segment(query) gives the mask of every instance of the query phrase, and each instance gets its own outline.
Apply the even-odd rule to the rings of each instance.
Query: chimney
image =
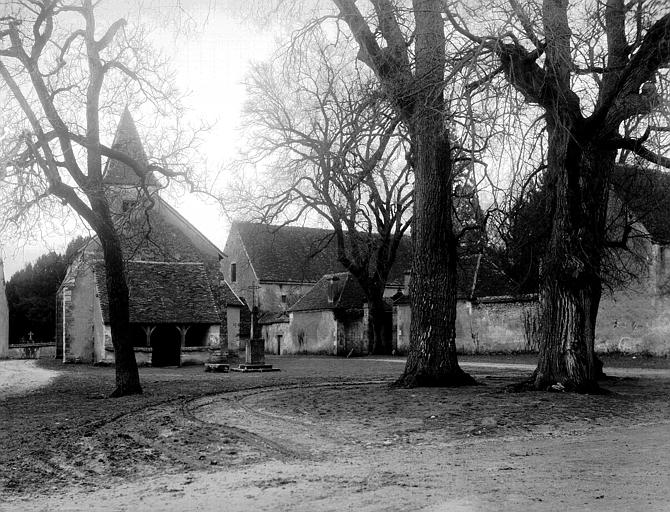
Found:
[[[328,304],[333,304],[335,300],[335,296],[336,292],[335,288],[335,284],[339,279],[339,277],[332,275],[327,278],[328,282],[327,289],[327,296]]]

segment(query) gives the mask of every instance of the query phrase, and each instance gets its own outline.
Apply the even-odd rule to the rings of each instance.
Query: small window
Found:
[[[230,274],[231,282],[236,282],[236,263],[231,263],[230,270]]]
[[[286,304],[287,302],[287,296],[286,294],[282,294],[281,297],[281,302],[282,304]]]

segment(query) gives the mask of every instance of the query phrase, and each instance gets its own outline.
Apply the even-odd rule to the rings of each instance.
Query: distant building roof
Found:
[[[203,263],[187,263],[131,261],[126,263],[127,282],[129,287],[130,311],[130,319],[131,323],[160,324],[166,323],[177,324],[191,324],[195,323],[212,324],[220,323],[219,314],[211,291],[209,278]],[[104,263],[98,260],[92,263],[99,292],[104,323],[109,323],[109,298],[106,285]]]
[[[234,222],[232,228],[238,231],[257,276],[261,281],[280,282],[316,282],[326,273],[347,271],[338,260],[335,236],[333,230],[293,226],[276,226],[267,224],[247,222]],[[396,261],[389,276],[388,284],[402,284],[404,270],[411,266],[411,240],[405,236],[398,247]]]
[[[267,325],[277,323],[289,323],[289,316],[287,312],[283,311],[281,312],[266,312],[261,314],[258,320],[258,324],[263,325]]]
[[[123,112],[113,141],[112,148],[124,153],[143,166],[147,166],[148,160],[136,127],[128,108],[126,107]],[[126,164],[116,159],[109,158],[106,163],[103,175],[105,184],[120,186],[137,187],[141,184],[141,179],[133,169]],[[156,180],[150,174],[146,184],[156,184]]]
[[[457,296],[464,299],[473,298],[507,296],[513,296],[518,294],[518,285],[503,272],[482,255],[474,255],[460,258],[458,268],[458,291]]]
[[[349,272],[340,272],[342,273],[329,274],[325,275],[302,297],[288,310],[293,312],[319,310],[346,309],[358,309],[362,308],[367,299],[361,287]]]
[[[518,285],[482,255],[460,256],[458,264],[457,298],[463,300],[498,297],[518,297]],[[393,298],[393,305],[409,304],[410,300],[408,294],[395,294]]]
[[[666,244],[670,243],[670,173],[641,167],[625,166],[616,166],[612,175],[612,189],[621,200],[628,208],[633,215],[633,220],[638,221],[645,227],[654,242]]]

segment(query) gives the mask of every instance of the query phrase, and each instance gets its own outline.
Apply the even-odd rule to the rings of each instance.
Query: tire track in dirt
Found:
[[[302,384],[251,389],[191,400],[183,409],[193,420],[215,428],[223,428],[242,437],[252,443],[259,443],[270,449],[267,454],[284,459],[290,458],[320,460],[334,451],[341,451],[347,437],[346,433],[330,424],[320,422],[300,420],[294,416],[266,412],[244,403],[247,399],[256,398],[260,395],[279,395],[292,390],[351,388],[365,386],[391,384],[393,379],[341,382],[343,381],[312,384]]]
[[[156,454],[191,469],[210,469],[219,462],[213,462],[211,447],[221,440],[237,449],[228,451],[240,456],[233,458],[250,463],[261,457],[270,457],[284,461],[294,459],[315,459],[324,450],[315,450],[286,441],[283,437],[256,432],[252,428],[254,424],[271,424],[275,433],[279,430],[299,428],[304,436],[315,437],[312,431],[314,423],[300,421],[293,417],[277,415],[258,410],[244,403],[246,399],[271,394],[278,394],[297,389],[331,389],[361,386],[390,384],[392,379],[386,380],[341,381],[313,384],[300,384],[254,387],[239,391],[218,392],[194,398],[180,398],[161,401],[143,409],[130,410],[102,420],[97,420],[85,425],[85,437],[93,437],[94,431],[98,438],[109,440],[119,439],[123,443],[132,443],[137,450],[144,448],[153,450]],[[199,416],[199,411],[207,407],[215,407],[221,403],[220,410],[233,421],[212,421]],[[187,445],[176,444],[178,437],[185,438],[191,431],[197,431],[200,435]],[[165,418],[174,418],[166,428],[174,435],[166,436],[159,434]],[[66,471],[73,469],[66,465],[50,463],[51,467]],[[148,425],[153,428],[143,432],[141,428]],[[313,441],[312,447],[324,443]],[[208,449],[210,453],[200,455]]]

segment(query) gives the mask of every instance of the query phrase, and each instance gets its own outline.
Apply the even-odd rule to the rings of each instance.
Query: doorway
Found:
[[[161,325],[156,328],[151,337],[152,357],[152,366],[156,367],[167,366],[179,366],[181,357],[181,337],[179,332],[174,325]]]

